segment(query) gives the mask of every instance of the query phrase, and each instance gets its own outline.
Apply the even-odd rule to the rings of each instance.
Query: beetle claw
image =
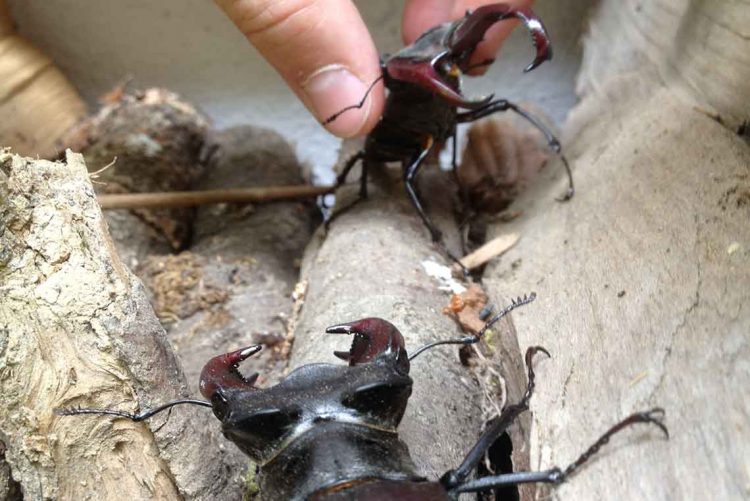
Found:
[[[338,358],[345,361],[349,361],[351,357],[350,353],[347,351],[334,351],[333,354]]]
[[[354,335],[349,352],[335,351],[334,355],[338,358],[349,362],[350,366],[370,362],[382,355],[395,355],[399,363],[405,364],[404,368],[408,371],[408,359],[406,354],[404,338],[395,326],[381,318],[366,318],[354,322],[327,327],[326,332],[330,334],[349,334]]]
[[[492,60],[486,60],[477,65],[471,65],[471,57],[487,31],[496,22],[513,17],[520,19],[531,33],[533,42],[536,48],[536,58],[523,70],[528,72],[550,58],[552,54],[550,41],[543,25],[537,16],[529,9],[517,8],[501,3],[482,6],[458,21],[438,26],[426,32],[411,45],[384,60],[383,67],[387,79],[408,82],[438,95],[454,106],[467,109],[476,109],[486,105],[492,100],[493,95],[477,99],[468,99],[460,93],[460,75],[480,66],[489,64]]]
[[[337,325],[326,328],[326,333],[333,334],[351,334],[353,333],[351,324],[340,324],[342,325]]]
[[[530,71],[552,57],[552,53],[550,41],[546,31],[541,21],[532,10],[524,8],[517,8],[501,3],[497,3],[480,7],[465,17],[456,27],[451,37],[451,51],[454,56],[464,58],[460,65],[463,71],[467,71],[471,55],[476,47],[482,40],[486,32],[494,23],[511,17],[515,17],[522,21],[531,34],[536,51],[536,56],[533,62],[526,67],[524,71]]]
[[[255,345],[214,357],[208,361],[202,370],[199,384],[200,390],[203,396],[210,400],[218,390],[231,388],[246,389],[252,388],[259,375],[255,373],[247,377],[242,376],[238,369],[240,363],[251,356],[257,353],[262,349],[262,345]]]

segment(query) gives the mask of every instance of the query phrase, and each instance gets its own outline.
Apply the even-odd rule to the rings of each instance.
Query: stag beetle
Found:
[[[200,391],[207,400],[178,400],[139,414],[103,409],[72,408],[56,410],[59,415],[106,414],[141,421],[177,404],[192,404],[210,407],[221,422],[223,434],[259,465],[261,492],[265,499],[334,501],[355,499],[369,501],[398,499],[418,501],[457,499],[461,493],[489,491],[501,487],[526,483],[561,483],[577,470],[617,432],[635,423],[653,423],[669,436],[663,421],[663,410],[658,408],[630,415],[607,431],[575,461],[564,469],[556,467],[541,472],[517,472],[472,479],[472,474],[490,447],[522,412],[526,411],[535,386],[532,358],[539,352],[550,355],[543,347],[529,347],[525,356],[528,378],[527,390],[520,402],[506,407],[499,416],[489,422],[477,442],[458,467],[445,473],[439,480],[429,480],[419,475],[406,445],[398,437],[397,428],[404,414],[412,389],[412,380],[409,375],[410,361],[426,350],[445,344],[475,344],[492,325],[515,308],[535,300],[535,294],[516,300],[489,320],[476,335],[433,342],[408,355],[403,336],[393,324],[380,318],[368,318],[327,328],[326,333],[354,335],[351,346],[347,352],[333,352],[338,357],[347,361],[349,366],[320,363],[299,367],[278,384],[268,388],[255,388],[257,374],[244,378],[238,370],[239,363],[261,350],[260,344],[212,358],[203,368],[200,378]]]
[[[514,103],[504,99],[493,100],[493,95],[470,100],[461,94],[461,75],[476,67],[490,65],[494,60],[488,60],[474,65],[470,63],[472,55],[486,32],[494,23],[514,17],[520,19],[531,33],[537,56],[523,71],[529,72],[553,56],[550,41],[541,20],[529,9],[512,7],[501,2],[480,7],[457,21],[438,25],[425,32],[413,43],[381,61],[382,75],[372,84],[359,104],[346,107],[324,121],[324,125],[331,122],[346,111],[363,106],[369,93],[377,82],[382,80],[389,91],[382,118],[365,140],[364,149],[353,155],[346,163],[337,179],[336,186],[342,185],[355,164],[362,160],[359,201],[367,196],[367,172],[372,163],[402,161],[405,186],[410,199],[430,233],[434,242],[443,242],[441,233],[423,209],[415,185],[416,177],[423,162],[437,146],[453,138],[453,169],[456,169],[456,128],[458,124],[471,122],[497,112],[510,110],[520,115],[544,134],[550,148],[559,155],[561,151],[560,142],[540,120]],[[566,158],[560,155],[568,177],[569,189],[561,201],[569,200],[574,194],[572,173]]]

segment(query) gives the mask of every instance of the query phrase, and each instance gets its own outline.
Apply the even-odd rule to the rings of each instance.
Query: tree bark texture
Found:
[[[513,313],[514,324],[504,323],[495,348],[508,402],[517,401],[526,383],[521,354],[528,345],[545,345],[554,357],[536,362],[537,384],[531,414],[511,429],[515,469],[540,469],[573,461],[604,429],[629,413],[658,405],[665,408],[672,438],[666,442],[655,429],[642,426],[620,435],[556,493],[563,499],[742,499],[747,498],[750,407],[742,392],[750,382],[748,335],[750,327],[750,150],[735,132],[749,117],[747,9],[742,2],[604,2],[593,19],[578,85],[584,99],[572,115],[563,136],[579,191],[567,205],[552,200],[563,191],[562,169],[553,164],[542,171],[543,182],[510,208],[523,210],[521,217],[491,226],[489,238],[501,233],[520,233],[520,242],[485,271],[493,303],[534,290],[540,295],[535,303]],[[195,284],[184,291],[200,305],[167,302],[171,333],[191,382],[207,357],[264,336],[278,338],[275,317],[296,278],[292,264],[309,231],[307,209],[291,202],[267,207],[210,207],[201,209],[193,227],[191,214],[145,212],[108,219],[116,244],[109,239],[80,155],[68,154],[66,164],[27,160],[4,153],[0,159],[0,436],[14,478],[29,498],[237,498],[237,486],[227,473],[243,461],[217,433],[218,424],[206,409],[183,408],[144,424],[90,417],[55,417],[51,408],[78,405],[136,410],[191,394],[144,289],[117,257],[116,245],[130,266],[186,246],[191,227],[195,232],[191,256],[177,256]],[[371,185],[371,197],[335,219],[327,232],[319,231],[301,263],[301,314],[290,318],[294,339],[290,366],[336,361],[331,352],[346,349],[352,340],[324,334],[325,326],[374,315],[390,320],[404,333],[409,351],[425,343],[460,335],[454,323],[441,312],[449,297],[421,265],[428,257],[446,265],[394,176],[382,171]],[[115,110],[154,104],[163,118],[142,134],[113,125],[106,130],[128,148],[94,140],[91,131],[82,132],[95,171],[126,154],[96,179],[119,191],[172,190],[194,186],[206,162],[212,170],[202,188],[252,181],[263,172],[273,184],[299,183],[298,170],[282,168],[291,153],[262,131],[216,138],[216,148],[203,148],[205,121],[169,96],[148,94],[113,105]],[[422,355],[411,364],[415,387],[400,432],[423,474],[434,478],[458,464],[478,436],[489,402],[453,347],[440,347]],[[451,195],[439,173],[424,171],[420,180],[422,198],[448,239],[457,234],[450,208]],[[272,349],[246,367],[276,378],[285,362]],[[167,142],[155,132],[176,123],[180,142]],[[154,159],[166,151],[184,159],[166,167]],[[10,492],[5,468],[0,463],[0,492]],[[254,144],[254,153],[229,153],[246,141]],[[355,186],[339,191],[342,206],[351,201]],[[284,150],[275,161],[265,155]]]
[[[583,65],[578,76],[577,91],[581,96],[600,90],[610,77],[636,70],[647,69],[654,72],[662,84],[668,85],[672,93],[686,104],[717,114],[728,127],[735,130],[750,117],[750,78],[750,54],[747,49],[750,32],[750,9],[745,1],[716,2],[709,0],[660,0],[615,2],[610,0],[601,2],[591,21],[585,45]]]
[[[750,42],[742,34],[749,9],[744,3],[681,2],[678,9],[665,9],[665,2],[603,2],[592,23],[579,85],[587,94],[569,119],[564,137],[577,181],[577,195],[567,205],[551,201],[564,182],[559,175],[521,199],[511,210],[523,210],[523,216],[508,224],[496,224],[489,234],[517,231],[522,235],[518,245],[487,269],[485,279],[495,296],[529,285],[538,291],[540,299],[516,320],[521,347],[542,344],[554,357],[537,365],[537,391],[533,399],[532,464],[536,470],[571,462],[605,429],[631,412],[657,406],[665,408],[671,436],[667,442],[654,427],[641,426],[617,437],[599,456],[557,491],[561,499],[746,499],[750,482],[750,401],[742,393],[750,384],[750,147],[735,131],[736,124],[749,118]],[[717,64],[728,57],[732,64]]]
[[[223,496],[226,485],[205,432],[192,423],[193,409],[188,408],[145,424],[88,417],[57,417],[51,410],[69,406],[110,407],[132,411],[171,400],[186,393],[184,377],[139,281],[123,266],[106,231],[82,157],[68,152],[66,162],[33,161],[3,153],[0,163],[2,202],[0,207],[1,273],[0,316],[0,421],[7,460],[27,499],[210,498]]]

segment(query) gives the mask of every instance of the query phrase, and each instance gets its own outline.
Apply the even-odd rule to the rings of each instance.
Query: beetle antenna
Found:
[[[507,306],[488,321],[484,325],[475,335],[471,335],[460,338],[446,340],[436,341],[425,345],[416,350],[409,358],[410,361],[425,351],[434,347],[442,345],[453,344],[468,345],[477,343],[482,337],[484,333],[502,318],[515,309],[532,302],[536,299],[536,293],[532,291],[529,295],[525,295],[514,300]]]
[[[187,399],[183,399],[170,402],[149,410],[144,411],[140,413],[130,413],[123,411],[108,409],[82,408],[80,407],[55,409],[54,413],[59,416],[67,416],[88,414],[99,415],[107,415],[121,417],[129,419],[135,422],[143,421],[157,414],[174,406],[182,404],[189,404],[207,407],[212,407],[211,403],[201,400]]]
[[[363,107],[366,100],[368,96],[374,88],[377,83],[383,80],[384,76],[382,74],[372,82],[361,100],[358,104],[348,106],[340,110],[332,115],[322,122],[324,126],[334,121],[341,115],[347,111],[354,109],[358,109]]]
[[[475,337],[479,338],[490,328],[502,318],[518,307],[528,304],[534,301],[537,296],[535,292],[531,292],[528,296],[524,295],[522,299],[520,296],[516,299],[511,301],[511,304],[507,306],[488,321],[485,324]]]

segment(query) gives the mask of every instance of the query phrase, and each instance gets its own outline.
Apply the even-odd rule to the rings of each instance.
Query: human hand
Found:
[[[378,52],[358,11],[351,0],[215,0],[248,39],[279,73],[293,91],[320,122],[346,106],[360,102],[371,83],[381,75]],[[404,42],[409,44],[430,27],[463,16],[466,10],[494,2],[485,0],[406,0],[402,28]],[[377,85],[368,96],[363,106],[345,113],[325,126],[330,132],[340,137],[349,137],[369,133],[381,116],[385,100],[385,93],[382,85]],[[477,61],[492,58],[516,22],[503,22],[492,27],[472,58]],[[532,4],[531,0],[518,0],[505,2],[517,6]]]

